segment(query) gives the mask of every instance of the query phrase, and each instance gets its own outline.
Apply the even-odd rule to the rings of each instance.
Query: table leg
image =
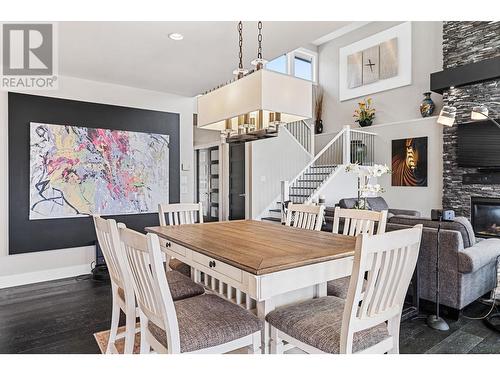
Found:
[[[268,313],[274,309],[274,304],[272,300],[266,300],[264,301],[257,302],[257,314],[259,318],[264,322],[264,327],[261,334],[261,342],[262,340],[261,350],[262,354],[270,354],[270,325],[266,322],[265,317]]]
[[[323,297],[327,295],[327,284],[326,282],[324,283],[314,285],[314,298]]]

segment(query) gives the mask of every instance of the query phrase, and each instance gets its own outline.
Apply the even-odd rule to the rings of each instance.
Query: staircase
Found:
[[[362,165],[374,165],[374,143],[376,134],[364,131],[351,129],[347,125],[327,144],[295,178],[290,181],[282,181],[281,191],[281,195],[272,202],[268,210],[269,215],[261,219],[280,223],[284,221],[284,208],[281,202],[306,203],[311,203],[318,200],[319,196],[327,188],[331,188],[335,181],[337,175],[341,172],[345,170],[345,165],[356,162]],[[333,218],[333,207],[327,207],[325,211],[326,222],[330,222]],[[352,192],[353,196],[357,192]]]

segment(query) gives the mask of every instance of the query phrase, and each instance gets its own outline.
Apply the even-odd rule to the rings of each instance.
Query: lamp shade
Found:
[[[274,119],[274,112],[279,114],[280,122],[286,123],[312,118],[312,82],[276,72],[260,69],[242,78],[199,97],[197,102],[198,116],[198,127],[202,128],[222,131],[237,130],[243,116],[257,124],[257,128],[266,128]]]
[[[483,120],[488,118],[488,116],[489,112],[487,107],[483,105],[479,105],[481,106],[474,106],[471,112],[471,119],[474,120]]]
[[[453,126],[454,122],[455,122],[456,112],[456,108],[451,106],[443,106],[443,107],[440,112],[437,122],[438,123],[445,126]]]

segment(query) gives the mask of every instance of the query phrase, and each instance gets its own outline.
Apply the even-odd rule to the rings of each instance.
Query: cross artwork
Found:
[[[373,83],[377,81],[394,77],[398,75],[398,51],[397,38],[393,38],[387,41],[351,54],[347,56],[347,82],[350,89]]]
[[[373,63],[372,63],[371,59],[368,59],[368,63],[364,65],[369,67],[371,72],[373,73],[373,67],[377,64]]]

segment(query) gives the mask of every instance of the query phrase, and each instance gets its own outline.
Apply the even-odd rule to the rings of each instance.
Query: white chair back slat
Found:
[[[344,218],[344,226],[342,232],[343,235],[355,236],[361,234],[375,234],[375,224],[377,224],[376,234],[380,234],[385,233],[388,210],[380,211],[381,212],[367,210],[355,209],[344,209],[337,206],[334,211],[333,233],[339,233],[340,220]]]
[[[105,259],[111,279],[115,284],[121,288],[124,288],[124,284],[123,265],[123,261],[120,257],[120,253],[116,249],[120,249],[118,232],[116,223],[113,219],[106,220],[94,214],[93,219],[98,241]]]
[[[190,203],[168,204],[159,204],[159,209],[158,207],[160,226],[194,224],[198,222],[203,224],[203,215],[202,206],[201,202],[199,203]]]
[[[289,203],[287,210],[287,214],[286,218],[285,225],[303,229],[315,230],[319,231],[322,227],[325,207],[322,205],[317,205],[297,204]]]
[[[171,353],[180,353],[180,342],[178,324],[173,301],[163,265],[163,259],[159,239],[156,235],[150,233],[145,235],[126,228],[120,228],[119,232],[121,241],[124,249],[129,270],[132,275],[133,286],[136,293],[137,302],[142,313],[148,321],[152,322],[159,327],[165,330],[167,337],[168,351]],[[141,315],[141,329],[148,329],[147,322],[143,321]]]
[[[377,325],[383,322],[388,322],[393,334],[399,336],[399,326],[405,295],[415,268],[419,252],[422,230],[422,225],[418,225],[413,228],[373,236],[365,233],[357,237],[353,269],[343,319],[341,337],[341,352],[352,352],[352,341],[354,333]],[[394,342],[394,346],[398,351],[398,343]],[[365,283],[365,275],[367,271],[368,275]],[[399,337],[394,337],[394,341],[399,340]]]

